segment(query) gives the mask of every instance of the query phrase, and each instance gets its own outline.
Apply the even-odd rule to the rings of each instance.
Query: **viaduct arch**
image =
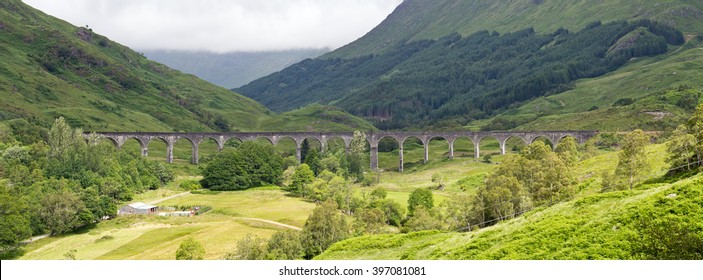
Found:
[[[276,146],[281,139],[290,138],[296,143],[296,156],[299,162],[301,158],[301,145],[305,139],[314,139],[319,141],[323,150],[328,145],[328,141],[334,138],[339,138],[343,140],[347,150],[353,138],[353,132],[229,132],[225,133],[153,132],[96,132],[97,135],[107,138],[119,149],[128,139],[135,139],[140,143],[142,156],[148,156],[148,145],[152,140],[163,141],[167,145],[166,158],[168,163],[173,163],[173,145],[180,139],[187,139],[192,145],[192,158],[191,163],[198,164],[198,147],[203,140],[212,139],[217,143],[219,152],[223,149],[226,142],[230,139],[237,139],[241,141],[251,141],[261,138],[266,139]],[[474,144],[475,158],[480,158],[480,141],[486,138],[493,138],[497,140],[500,146],[501,154],[506,154],[506,143],[509,138],[519,138],[528,145],[540,137],[548,138],[555,148],[564,137],[573,137],[580,144],[596,135],[599,131],[541,131],[519,132],[394,132],[373,131],[366,133],[366,139],[370,147],[370,166],[373,171],[378,170],[378,146],[381,139],[390,137],[399,143],[399,171],[403,172],[403,142],[412,137],[420,139],[424,148],[424,162],[428,162],[428,151],[430,139],[441,138],[448,142],[450,159],[454,158],[454,142],[460,138],[469,138]]]

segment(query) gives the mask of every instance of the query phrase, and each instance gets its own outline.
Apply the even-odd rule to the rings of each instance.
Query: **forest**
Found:
[[[647,19],[633,22],[620,21],[608,23],[594,22],[576,33],[562,28],[550,34],[539,34],[532,27],[517,32],[502,34],[484,31],[464,37],[455,33],[436,40],[420,40],[401,45],[381,55],[370,55],[349,59],[308,59],[274,74],[234,90],[258,101],[275,111],[288,111],[314,102],[336,105],[353,114],[366,117],[379,129],[423,128],[442,120],[451,120],[463,125],[472,120],[487,118],[506,109],[537,97],[558,93],[572,88],[574,80],[600,76],[617,69],[633,58],[665,53],[670,45],[680,45],[684,43],[683,33],[673,28]]]

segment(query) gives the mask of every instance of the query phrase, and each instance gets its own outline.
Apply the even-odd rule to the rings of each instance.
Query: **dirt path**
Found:
[[[190,194],[190,192],[184,192],[182,193],[177,194],[167,197],[163,198],[149,202],[147,203],[153,205],[173,198],[182,196]]]
[[[50,234],[42,234],[44,235],[34,236],[26,240],[20,242],[20,243],[25,244],[27,244],[50,236]]]
[[[237,219],[247,220],[258,221],[267,223],[283,227],[295,230],[302,230],[301,228],[290,225],[277,222],[263,219],[255,218],[237,217]]]

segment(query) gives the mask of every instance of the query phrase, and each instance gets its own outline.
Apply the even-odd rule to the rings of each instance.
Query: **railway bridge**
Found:
[[[236,139],[240,141],[250,141],[262,138],[268,140],[271,144],[277,145],[281,139],[292,139],[296,145],[296,157],[300,163],[301,157],[301,145],[305,139],[313,139],[319,141],[323,152],[331,139],[342,139],[347,150],[354,136],[354,132],[227,132],[223,133],[207,132],[96,132],[96,134],[111,140],[118,149],[128,140],[133,138],[139,142],[142,156],[148,156],[148,145],[153,140],[162,141],[167,145],[166,162],[173,163],[173,146],[180,139],[185,139],[192,144],[192,156],[191,163],[198,164],[198,147],[203,140],[212,139],[217,143],[219,152],[223,149],[226,142],[230,139]],[[448,156],[451,160],[454,156],[454,144],[457,139],[464,138],[470,139],[474,145],[474,154],[475,158],[480,158],[480,141],[486,138],[493,138],[497,140],[500,146],[501,155],[506,153],[506,142],[511,138],[519,138],[528,145],[540,137],[548,138],[554,148],[564,137],[572,137],[581,144],[598,133],[597,131],[540,131],[518,132],[499,131],[473,132],[468,131],[454,132],[413,132],[409,131],[397,132],[371,131],[366,133],[366,140],[370,147],[370,168],[375,171],[378,167],[378,150],[379,142],[385,138],[394,139],[399,145],[399,171],[403,171],[403,143],[410,138],[416,138],[420,140],[424,148],[424,162],[428,162],[428,149],[430,140],[437,139],[443,139],[447,141],[449,148]]]

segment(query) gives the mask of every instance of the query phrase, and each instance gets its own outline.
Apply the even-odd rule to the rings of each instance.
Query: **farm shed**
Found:
[[[140,202],[136,202],[122,207],[118,210],[118,215],[122,215],[143,214],[153,214],[158,212],[158,206],[151,205]]]

